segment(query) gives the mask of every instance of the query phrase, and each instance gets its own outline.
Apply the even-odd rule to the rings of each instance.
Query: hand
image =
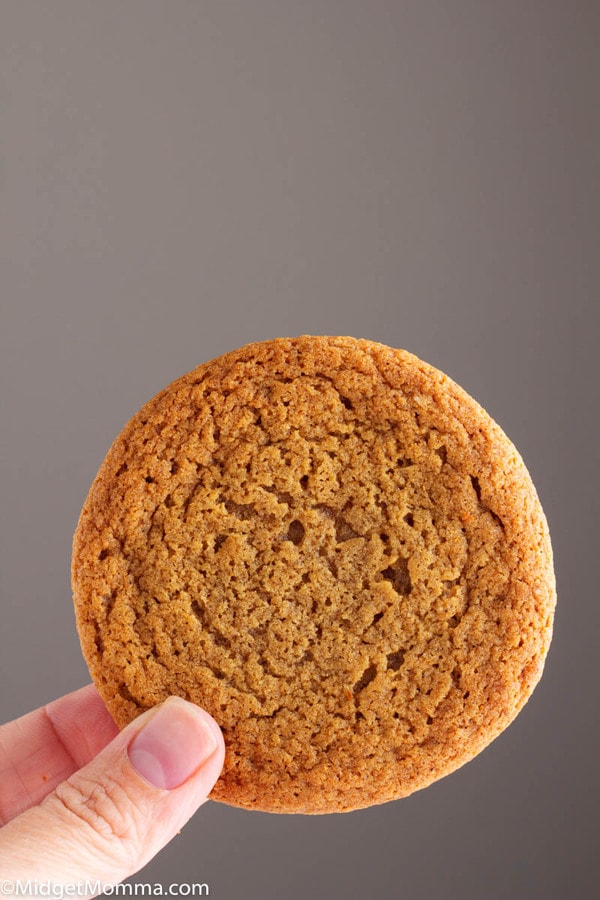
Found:
[[[138,871],[176,834],[206,798],[219,775],[224,761],[224,743],[219,727],[207,712],[175,696],[140,716],[119,733],[93,685],[74,692],[0,728],[0,883],[31,879],[63,885],[80,882],[116,884]]]

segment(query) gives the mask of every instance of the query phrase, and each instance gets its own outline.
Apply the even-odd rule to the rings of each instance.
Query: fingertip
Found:
[[[135,771],[148,783],[161,790],[174,790],[199,775],[203,784],[210,784],[206,791],[210,791],[222,768],[224,756],[224,742],[221,730],[212,716],[198,706],[173,695],[143,719],[128,747],[129,760]]]
[[[216,743],[215,753],[221,751],[224,755],[225,749],[224,735],[221,728],[212,715],[203,708],[195,704],[178,697],[170,698],[184,703],[193,709],[195,714],[198,715],[205,725],[211,731]]]

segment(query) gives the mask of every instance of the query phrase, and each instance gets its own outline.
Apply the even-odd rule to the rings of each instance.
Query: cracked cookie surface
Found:
[[[77,625],[85,658],[98,689],[119,726],[174,693],[205,707],[223,728],[227,750],[225,765],[211,798],[257,810],[312,813],[344,811],[403,797],[457,768],[481,750],[511,722],[539,680],[551,636],[555,593],[551,548],[546,522],[528,472],[513,445],[477,403],[445,375],[406,352],[352,337],[303,337],[254,343],[207,363],[170,385],[137,413],[114,442],[89,492],[74,538],[72,575]]]

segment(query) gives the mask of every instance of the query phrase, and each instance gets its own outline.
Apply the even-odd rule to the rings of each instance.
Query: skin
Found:
[[[142,868],[183,826],[199,806],[204,803],[223,767],[224,747],[221,730],[206,712],[180,698],[170,698],[119,731],[91,684],[0,727],[0,884],[33,879],[64,885],[84,882],[116,885]],[[93,897],[94,892],[77,896]]]

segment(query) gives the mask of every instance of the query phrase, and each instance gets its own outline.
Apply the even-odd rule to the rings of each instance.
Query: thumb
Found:
[[[27,810],[0,830],[0,871],[3,877],[16,880],[39,879],[64,885],[85,881],[89,886],[77,896],[94,896],[107,884],[116,884],[139,870],[171,839],[206,799],[221,771],[225,753],[222,732],[209,714],[181,698],[171,697],[130,724],[88,764],[63,782],[36,807]]]

